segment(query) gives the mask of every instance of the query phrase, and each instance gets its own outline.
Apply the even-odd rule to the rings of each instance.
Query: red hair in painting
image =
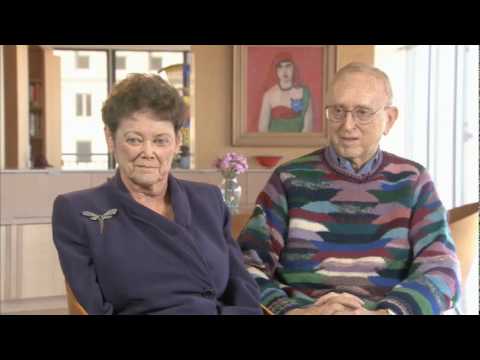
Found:
[[[293,86],[296,87],[301,85],[302,83],[300,74],[299,69],[291,53],[289,52],[279,52],[273,57],[272,63],[268,72],[266,81],[265,82],[264,91],[268,90],[276,84],[278,84],[279,81],[277,73],[277,68],[280,63],[284,62],[288,62],[292,63],[293,67]]]

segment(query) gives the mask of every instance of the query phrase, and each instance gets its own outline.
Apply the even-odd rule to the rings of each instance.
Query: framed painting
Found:
[[[325,129],[324,106],[326,88],[335,71],[336,57],[336,47],[328,45],[317,45],[299,46],[283,45],[255,46],[234,46],[233,111],[233,146],[323,146],[327,142]]]

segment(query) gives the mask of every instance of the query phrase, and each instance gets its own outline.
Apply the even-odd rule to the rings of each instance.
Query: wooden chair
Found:
[[[66,290],[68,307],[70,316],[71,315],[89,315],[86,311],[78,302],[69,285],[67,281],[65,281]]]
[[[231,217],[231,227],[232,237],[236,240],[237,240],[240,233],[250,218],[251,214],[249,213],[239,213],[241,214],[236,214]]]
[[[460,263],[462,285],[464,285],[471,270],[474,256],[477,254],[479,235],[479,202],[468,204],[449,210],[448,213],[448,221],[452,237],[455,243],[457,253]]]

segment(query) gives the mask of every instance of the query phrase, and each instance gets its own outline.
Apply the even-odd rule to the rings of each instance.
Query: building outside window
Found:
[[[76,53],[76,68],[79,69],[89,69],[90,65],[90,59],[88,55],[77,52]]]
[[[91,94],[87,94],[83,93],[85,94],[76,94],[76,115],[80,117],[89,117],[92,115],[91,102]]]
[[[91,145],[92,145],[90,141],[77,141],[76,144],[77,163],[90,163],[91,161],[91,155],[92,149]]]
[[[159,55],[154,53],[150,53],[149,64],[149,70],[152,71],[159,71],[162,67],[162,57]]]
[[[126,58],[125,56],[121,56],[117,55],[115,58],[115,65],[116,69],[121,70],[125,70],[126,68]]]
[[[187,58],[184,51],[159,51],[141,50],[135,51],[113,50],[95,50],[89,51],[73,49],[58,49],[53,53],[60,57],[61,64],[62,158],[62,170],[105,170],[112,168],[114,164],[109,157],[103,130],[104,126],[101,115],[102,104],[106,100],[110,86],[122,80],[130,73],[147,73],[158,74],[159,69],[174,65],[183,65]],[[87,159],[84,155],[80,154],[82,161],[77,162],[77,151],[76,142],[90,141],[92,154],[89,162],[82,160]],[[189,129],[182,129],[182,134],[186,142],[190,141]],[[175,86],[181,88],[183,80],[175,80]],[[78,70],[88,64],[89,71]],[[88,116],[88,126],[81,120]],[[115,61],[110,60],[114,57]]]
[[[77,68],[77,50],[55,50],[55,55],[59,56],[61,64],[61,134],[62,170],[108,170],[108,151],[104,136],[101,109],[103,101],[107,98],[108,88],[108,62],[107,51],[101,50],[80,52],[89,58],[89,71],[82,71]],[[86,156],[82,147],[78,148],[77,142],[90,142],[90,149],[88,153],[93,155]]]

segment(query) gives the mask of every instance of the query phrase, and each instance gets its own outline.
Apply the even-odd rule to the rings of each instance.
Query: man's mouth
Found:
[[[349,143],[347,142],[354,142],[359,140],[359,138],[355,137],[341,137],[341,139],[340,137],[341,141]]]

